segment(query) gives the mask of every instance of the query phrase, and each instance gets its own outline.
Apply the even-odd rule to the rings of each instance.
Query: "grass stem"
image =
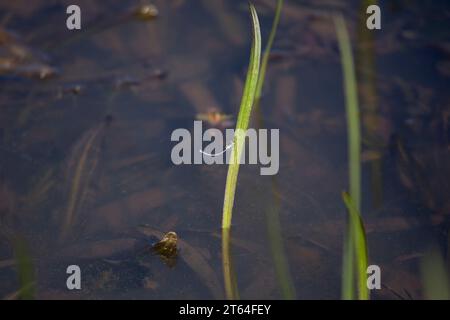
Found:
[[[253,38],[249,64],[242,98],[235,132],[233,149],[232,147],[225,189],[222,223],[222,252],[224,279],[226,295],[227,299],[237,299],[237,289],[232,289],[237,286],[233,284],[232,270],[230,258],[229,234],[230,230],[235,196],[241,155],[250,118],[252,107],[254,103],[259,73],[261,52],[261,39],[259,22],[257,14],[254,6],[250,4],[250,9],[252,24]]]

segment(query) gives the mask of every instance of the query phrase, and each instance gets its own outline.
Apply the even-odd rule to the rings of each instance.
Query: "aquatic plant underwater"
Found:
[[[355,259],[357,269],[358,299],[368,299],[369,295],[366,284],[367,256],[367,248],[364,227],[360,215],[360,153],[359,116],[355,75],[350,43],[343,17],[335,16],[335,22],[342,59],[347,107],[347,115],[349,146],[350,195],[344,192],[343,199],[349,214],[349,222],[344,243],[342,285],[342,295],[344,299],[354,299],[353,285]],[[283,1],[278,0],[275,16],[260,68],[261,44],[261,37],[258,17],[254,6],[250,4],[253,38],[249,65],[242,98],[239,113],[231,156],[232,161],[229,165],[224,198],[222,229],[222,254],[225,291],[227,299],[238,299],[239,295],[236,276],[233,269],[230,251],[230,240],[231,222],[239,168],[239,163],[245,138],[245,133],[248,127],[253,105],[259,105],[270,52],[279,22]],[[278,267],[277,270],[283,269],[280,284],[285,298],[290,299],[295,298],[295,288],[289,284],[290,277],[285,256],[281,254],[278,261],[281,261],[282,268]],[[274,246],[278,252],[283,250],[282,243]],[[277,218],[271,222],[279,225]]]
[[[342,299],[352,299],[356,298],[363,300],[369,299],[369,290],[366,282],[367,276],[368,258],[367,241],[363,222],[360,214],[361,206],[361,145],[357,86],[353,55],[348,33],[344,18],[340,14],[333,17],[336,30],[341,59],[346,106],[348,141],[348,154],[350,193],[342,192],[342,198],[348,213],[348,223],[344,237],[342,260]],[[254,6],[250,5],[253,30],[253,39],[249,66],[242,99],[236,128],[245,131],[247,128],[253,104],[259,106],[269,56],[279,21],[283,1],[278,1],[274,20],[268,42],[264,52],[260,70],[258,70],[259,64],[261,40],[258,18]],[[222,250],[225,290],[227,299],[239,299],[236,276],[233,270],[230,251],[230,238],[231,220],[239,167],[239,159],[245,135],[236,135],[232,155],[233,163],[229,165],[224,200],[222,230]],[[280,240],[278,245],[274,246],[279,254],[280,266],[276,270],[282,270],[280,280],[283,294],[286,299],[291,299],[295,297],[295,289],[290,282],[289,270],[286,258],[282,252],[282,244]],[[272,223],[279,226],[276,216]],[[277,241],[272,239],[271,243]]]
[[[346,103],[348,146],[349,175],[350,187],[350,194],[343,192],[343,199],[349,215],[349,220],[346,232],[344,236],[342,271],[342,299],[352,299],[355,297],[353,280],[355,279],[354,269],[356,265],[357,291],[357,295],[358,299],[365,300],[369,298],[369,291],[366,284],[366,272],[368,265],[368,258],[366,238],[364,227],[360,214],[361,202],[361,170],[360,159],[361,147],[358,99],[356,77],[350,40],[344,18],[338,14],[334,19],[341,56],[341,63],[343,71],[343,79]]]
[[[284,299],[295,299],[295,288],[290,274],[289,265],[283,243],[282,233],[279,216],[280,201],[276,177],[272,176],[272,193],[273,203],[266,210],[266,222],[272,257],[274,263],[277,279]],[[260,105],[266,72],[272,47],[276,34],[281,15],[281,11],[283,7],[283,0],[278,0],[275,9],[275,15],[266,45],[261,60],[261,64],[257,80],[253,111],[258,120],[259,127],[263,127]],[[224,233],[223,247],[224,273],[225,287],[227,288],[226,293],[228,298],[237,298],[239,294],[236,281],[236,277],[233,271],[229,243],[230,232],[228,227]],[[236,185],[229,187],[225,192],[235,192]]]

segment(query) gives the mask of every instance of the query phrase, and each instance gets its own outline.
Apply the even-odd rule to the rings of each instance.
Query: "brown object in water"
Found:
[[[232,117],[233,116],[225,114],[216,110],[211,110],[206,113],[203,113],[197,114],[196,119],[199,120],[205,121],[210,125],[212,126],[225,127],[231,126],[233,124],[232,119],[231,121]]]
[[[167,232],[159,242],[153,245],[153,248],[156,253],[158,253],[161,258],[168,266],[173,267],[175,264],[178,250],[177,247],[177,240],[178,240],[176,232]]]
[[[223,289],[217,276],[215,271],[210,264],[207,259],[202,253],[202,252],[182,239],[177,239],[177,242],[179,250],[179,256],[197,275],[209,289],[215,299],[219,299],[223,298]],[[141,233],[148,236],[165,238],[161,232],[146,225],[142,225],[138,229]]]
[[[145,4],[147,5],[142,5],[136,8],[134,13],[137,18],[141,20],[150,20],[155,18],[158,16],[159,12],[156,6],[149,4]]]

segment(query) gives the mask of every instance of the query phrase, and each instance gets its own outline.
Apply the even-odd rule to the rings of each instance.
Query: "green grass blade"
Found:
[[[354,276],[353,242],[354,242],[353,238],[353,234],[350,230],[350,225],[346,225],[346,230],[344,234],[343,252],[342,263],[342,282],[341,295],[343,300],[353,300],[355,296],[354,291],[354,287],[353,282]]]
[[[256,86],[258,79],[260,62],[261,48],[261,40],[259,23],[256,11],[253,5],[250,5],[250,9],[252,18],[253,30],[253,39],[249,66],[240,107],[235,133],[234,141],[234,145],[231,151],[231,156],[228,170],[224,200],[223,213],[222,228],[230,228],[238,173],[239,169],[239,160],[241,156],[246,132],[248,125],[255,96]]]
[[[348,193],[344,192],[343,191],[342,196],[345,204],[347,208],[349,214],[350,224],[352,228],[350,231],[351,237],[353,241],[353,245],[355,250],[356,264],[358,284],[358,299],[363,300],[369,300],[369,290],[367,286],[367,278],[368,256],[367,243],[366,239],[366,235],[363,223],[360,215],[351,197]]]
[[[239,299],[239,294],[237,285],[237,281],[234,270],[232,260],[230,246],[230,229],[222,229],[222,248],[223,270],[224,274],[225,286],[226,295],[227,299],[232,299],[234,300]]]
[[[281,229],[282,231],[279,215],[281,205],[281,201],[275,177],[272,177],[272,188],[273,198],[266,210],[266,220],[271,252],[275,267],[275,273],[281,289],[282,297],[287,300],[294,300],[296,296],[296,291],[292,279],[288,261],[285,251],[282,234]]]
[[[256,94],[255,98],[258,102],[261,97],[263,84],[264,84],[265,76],[269,58],[273,42],[274,41],[279,22],[281,14],[281,10],[283,5],[283,0],[278,0],[277,3],[275,15],[274,19],[267,43],[261,60],[261,64],[260,73],[257,85]]]
[[[260,66],[261,46],[261,37],[258,17],[254,6],[250,4],[250,10],[252,21],[253,38],[249,64],[242,98],[235,132],[233,149],[231,151],[230,163],[228,169],[224,199],[222,225],[222,229],[223,243],[227,232],[231,228],[232,213],[236,189],[237,180],[239,169],[239,160],[241,157],[247,128],[249,123],[252,107],[254,102]],[[224,277],[226,296],[229,299],[236,299],[237,288],[234,289],[233,280],[231,269],[231,264],[229,250],[229,245],[222,244],[222,253]],[[229,240],[229,233],[227,238]]]
[[[361,179],[360,150],[361,146],[359,113],[358,102],[358,95],[354,62],[351,45],[345,21],[341,15],[334,16],[334,18],[343,71],[343,78],[346,103],[348,146],[350,193],[356,212],[360,212],[361,202]],[[343,299],[354,299],[354,289],[353,285],[354,275],[354,257],[356,253],[354,252],[356,236],[353,232],[356,228],[353,224],[353,219],[350,219],[345,236],[343,248],[342,279],[342,295]]]
[[[34,270],[32,260],[30,256],[29,251],[25,242],[22,238],[16,237],[13,241],[16,263],[17,261],[17,270],[20,284],[19,297],[21,299],[29,300],[34,299],[35,294],[34,275]]]
[[[450,300],[450,281],[445,262],[438,248],[434,247],[428,249],[421,261],[420,267],[424,289],[424,298],[431,300]]]
[[[341,57],[341,63],[343,67],[344,86],[346,102],[346,108],[348,132],[349,151],[348,152],[350,172],[350,194],[354,202],[356,209],[360,212],[361,197],[360,184],[361,178],[360,155],[360,130],[358,102],[358,96],[354,63],[350,40],[344,18],[340,15],[334,17]]]

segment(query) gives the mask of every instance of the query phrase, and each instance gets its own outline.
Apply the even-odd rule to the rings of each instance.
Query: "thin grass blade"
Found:
[[[222,228],[230,228],[238,173],[239,171],[239,160],[241,157],[247,128],[249,123],[252,107],[254,102],[259,73],[261,50],[261,39],[259,22],[257,14],[253,5],[249,5],[252,19],[253,33],[253,39],[249,66],[246,79],[237,122],[234,139],[234,145],[231,150],[231,154],[227,177],[224,201],[223,212]]]
[[[344,89],[346,101],[347,129],[348,141],[349,176],[350,186],[350,195],[355,207],[356,211],[360,213],[361,197],[361,189],[360,144],[360,127],[358,101],[358,96],[354,63],[351,45],[345,21],[342,15],[335,15],[334,19],[341,59],[341,63],[343,70]],[[343,246],[342,281],[342,295],[343,299],[354,299],[354,289],[353,285],[354,277],[354,243],[356,235],[352,233],[355,228],[352,224],[352,219],[350,219],[347,229]]]
[[[231,152],[230,163],[228,169],[224,199],[222,225],[222,253],[225,291],[227,299],[238,299],[238,291],[232,267],[230,255],[230,231],[235,194],[239,169],[239,159],[241,158],[245,137],[249,122],[252,108],[255,99],[255,95],[259,73],[261,50],[261,37],[258,17],[254,6],[250,4],[250,9],[252,24],[253,38],[249,64],[242,98],[234,138],[234,144]]]
[[[358,300],[369,300],[369,290],[367,286],[367,278],[368,256],[367,243],[366,239],[366,235],[363,223],[360,214],[357,209],[351,197],[348,193],[344,192],[342,194],[343,200],[347,208],[349,214],[350,224],[353,229],[349,231],[352,235],[353,245],[355,249],[356,265],[358,289]]]

